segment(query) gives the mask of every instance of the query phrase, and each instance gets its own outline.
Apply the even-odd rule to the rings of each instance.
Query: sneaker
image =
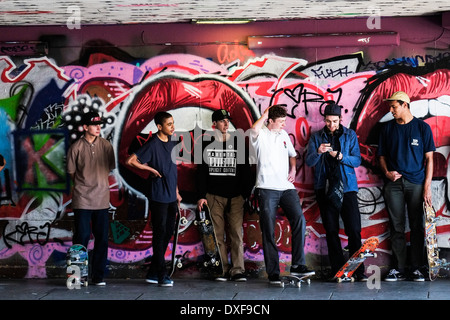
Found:
[[[228,281],[228,277],[224,275],[220,276],[219,276],[214,279],[216,281],[220,282],[224,282]]]
[[[240,273],[236,273],[238,274],[233,275],[231,278],[232,281],[243,282],[247,281],[247,279],[244,274]]]
[[[368,277],[364,274],[362,273],[360,274],[356,274],[354,275],[354,279],[359,282],[366,282],[368,281]]]
[[[281,280],[279,275],[272,275],[268,277],[269,279],[269,284],[272,285],[279,285],[281,284]]]
[[[158,281],[158,286],[163,287],[172,287],[173,285],[173,281],[167,276],[166,276],[162,279],[164,280]]]
[[[385,281],[393,282],[396,281],[401,281],[405,280],[405,275],[402,273],[395,269],[391,269],[388,275],[386,276]]]
[[[417,270],[412,273],[411,276],[412,280],[418,282],[426,281],[425,280],[425,279],[422,273],[417,269]]]
[[[304,265],[298,265],[300,266],[292,267],[291,266],[290,272],[292,275],[299,276],[311,276],[315,275],[315,271],[311,270],[310,270]]]
[[[145,280],[147,283],[154,284],[158,284],[158,277],[155,275],[147,275]]]

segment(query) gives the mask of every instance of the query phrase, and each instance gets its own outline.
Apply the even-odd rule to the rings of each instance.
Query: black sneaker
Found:
[[[389,273],[384,280],[389,282],[402,281],[406,279],[405,275],[401,272],[395,269],[391,269]]]
[[[222,276],[218,276],[214,278],[214,280],[220,282],[224,282],[228,281],[228,277],[224,275],[220,275]]]
[[[411,275],[411,279],[414,281],[419,282],[425,281],[425,279],[422,273],[417,269],[418,270],[414,271]]]
[[[158,286],[161,287],[172,287],[173,285],[173,281],[167,276],[165,276],[162,280],[158,281]]]
[[[269,279],[269,284],[272,285],[279,285],[281,284],[281,280],[279,275],[272,275],[268,277]]]
[[[304,265],[298,265],[300,266],[292,267],[291,266],[290,272],[292,275],[299,276],[311,276],[315,275],[315,271],[311,270],[310,270]]]
[[[248,280],[247,279],[244,274],[240,273],[238,273],[234,275],[231,278],[232,281],[240,282],[244,282]]]
[[[158,284],[158,276],[153,274],[147,274],[145,280],[148,283],[154,284]]]
[[[368,277],[364,274],[362,273],[360,274],[355,274],[354,277],[355,281],[362,282],[366,282],[368,281]]]

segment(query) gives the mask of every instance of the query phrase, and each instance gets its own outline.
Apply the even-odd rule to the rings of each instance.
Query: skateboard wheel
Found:
[[[217,266],[219,266],[219,261],[216,261],[215,264]]]
[[[69,267],[71,264],[71,260],[67,260],[66,262]]]
[[[309,286],[311,283],[311,279],[307,279],[306,281]]]
[[[374,253],[373,256],[373,258],[377,258],[377,253]]]
[[[203,263],[206,268],[208,266],[208,262],[204,261],[206,262]]]
[[[178,263],[177,264],[177,268],[182,268],[182,266],[183,266],[181,262],[180,262]]]
[[[353,277],[351,277],[350,280],[352,283],[355,282],[355,278]]]
[[[300,288],[301,286],[301,282],[297,282],[296,285],[297,288]]]
[[[205,220],[205,225],[209,225],[210,221],[209,220]]]
[[[362,252],[360,255],[359,253],[359,258],[362,259],[364,259],[365,256]]]
[[[340,283],[344,280],[341,278],[337,278],[337,282]]]
[[[198,221],[196,219],[194,222],[194,225],[198,225]]]

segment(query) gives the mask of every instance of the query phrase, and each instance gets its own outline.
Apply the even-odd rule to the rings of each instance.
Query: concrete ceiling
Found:
[[[248,18],[255,19],[259,21],[276,20],[345,18],[376,16],[389,17],[435,15],[441,12],[450,11],[450,0],[383,0],[365,1],[313,0],[304,1],[294,0],[248,0],[244,1],[210,0],[168,0],[164,1],[144,0],[86,0],[80,1],[20,0],[0,0],[0,25],[22,26],[27,25],[67,25],[72,24],[91,25],[118,24],[190,22],[194,19],[225,19]]]

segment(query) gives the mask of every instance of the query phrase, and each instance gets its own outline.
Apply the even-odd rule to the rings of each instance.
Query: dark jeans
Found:
[[[92,233],[94,237],[94,246],[90,261],[92,277],[91,277],[94,282],[99,282],[103,280],[107,261],[108,247],[109,218],[108,213],[108,209],[97,210],[81,209],[74,209],[74,217],[75,229],[73,237],[73,244],[81,244],[87,248]]]
[[[344,225],[344,231],[348,238],[348,247],[350,256],[361,247],[361,219],[356,192],[350,192],[344,193],[343,201],[341,210],[337,211],[330,203],[326,196],[325,189],[320,189],[316,191],[315,189],[317,202],[319,206],[322,222],[326,232],[326,236],[328,251],[328,255],[331,267],[331,271],[333,275],[346,263],[339,235],[340,228],[339,220],[340,216]],[[354,272],[357,274],[364,274],[364,264],[363,264]]]
[[[280,274],[278,250],[275,239],[275,234],[276,214],[279,205],[281,207],[289,222],[291,227],[292,245],[292,258],[291,265],[306,265],[304,250],[304,242],[306,227],[305,219],[303,215],[299,197],[295,189],[290,189],[282,191],[265,189],[257,189],[256,192],[258,198],[260,211],[260,223],[262,234],[264,258],[267,274],[271,276]]]
[[[153,237],[152,241],[153,253],[150,269],[148,275],[156,274],[159,280],[163,279],[167,273],[165,259],[165,253],[169,242],[174,233],[177,208],[177,201],[170,203],[163,203],[152,201],[150,204],[151,216],[151,220],[153,232]]]
[[[386,206],[390,219],[390,237],[394,261],[397,269],[402,272],[406,271],[407,258],[406,237],[405,233],[406,225],[406,217],[408,217],[410,232],[411,256],[411,269],[413,271],[424,265],[424,225],[423,202],[423,186],[411,183],[402,177],[394,182],[389,181],[385,184],[384,191],[384,197]],[[405,209],[406,204],[407,212]]]

